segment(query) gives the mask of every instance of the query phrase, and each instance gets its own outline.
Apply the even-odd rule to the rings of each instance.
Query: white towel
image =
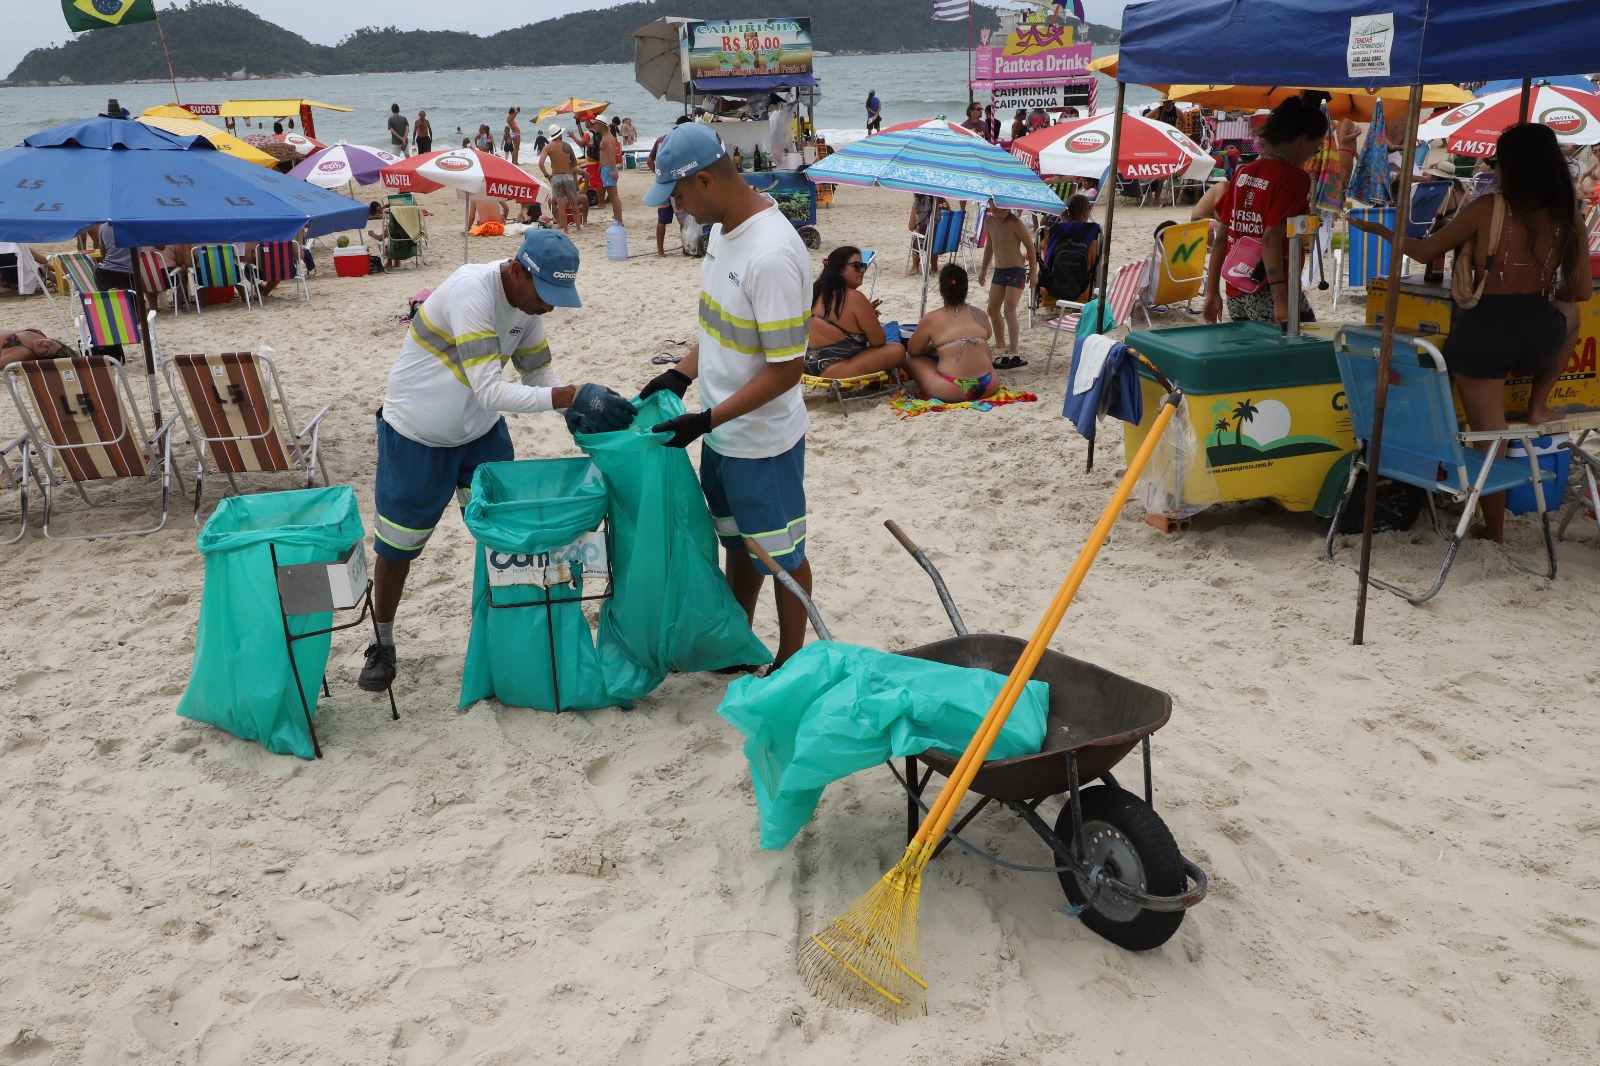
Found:
[[[1090,390],[1101,374],[1111,350],[1117,342],[1103,335],[1092,335],[1083,341],[1079,362],[1073,379],[1073,394],[1081,394]]]

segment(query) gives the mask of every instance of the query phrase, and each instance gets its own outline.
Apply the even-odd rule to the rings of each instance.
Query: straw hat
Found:
[[[1422,172],[1424,176],[1454,180],[1457,176],[1454,165],[1446,161],[1432,161],[1423,167]]]

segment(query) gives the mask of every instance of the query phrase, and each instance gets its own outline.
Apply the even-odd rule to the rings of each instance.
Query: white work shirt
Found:
[[[474,441],[494,427],[502,412],[532,413],[553,410],[551,390],[563,384],[553,371],[540,317],[521,312],[507,301],[500,277],[501,260],[485,264],[467,264],[455,270],[425,301],[414,316],[388,380],[382,418],[396,431],[415,442],[434,447],[454,447]],[[509,360],[520,374],[521,384],[506,380],[501,371]]]
[[[811,301],[811,264],[806,248],[793,227],[769,198],[770,206],[731,231],[713,225],[701,269],[702,281],[699,304],[699,379],[702,401],[707,410],[733,395],[768,364],[803,358],[807,346]],[[798,383],[761,407],[714,429],[705,440],[721,455],[740,458],[766,458],[783,454],[804,437],[809,423]]]

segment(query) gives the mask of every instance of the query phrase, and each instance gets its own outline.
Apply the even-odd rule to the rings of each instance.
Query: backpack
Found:
[[[1088,291],[1091,281],[1088,246],[1081,238],[1074,236],[1062,236],[1051,253],[1045,270],[1045,284],[1051,294],[1059,299],[1076,299]]]

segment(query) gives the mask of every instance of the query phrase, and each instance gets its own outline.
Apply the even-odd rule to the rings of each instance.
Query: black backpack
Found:
[[[1076,236],[1064,236],[1058,239],[1046,266],[1045,285],[1054,298],[1076,300],[1089,289],[1091,281],[1088,244]]]

